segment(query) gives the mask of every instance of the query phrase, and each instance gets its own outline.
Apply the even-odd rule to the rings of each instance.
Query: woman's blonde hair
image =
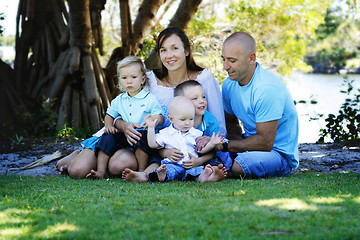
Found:
[[[141,59],[135,56],[128,56],[122,59],[123,60],[118,61],[117,66],[117,75],[118,79],[120,76],[120,72],[121,68],[123,68],[129,66],[133,64],[138,64],[140,68],[141,71],[146,78],[146,79],[142,87],[143,88],[148,87],[148,79],[146,75],[147,70],[145,66],[145,65]],[[121,87],[119,83],[118,82],[117,87],[122,91],[124,91]]]

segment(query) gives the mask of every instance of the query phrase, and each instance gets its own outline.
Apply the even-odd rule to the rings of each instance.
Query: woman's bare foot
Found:
[[[210,176],[214,171],[213,167],[209,164],[207,164],[202,172],[199,176],[196,181],[201,182],[206,182]]]
[[[89,179],[102,179],[104,178],[104,174],[99,173],[98,171],[92,170],[91,171],[88,175],[87,173],[86,178]]]
[[[164,182],[166,178],[166,168],[167,170],[166,164],[162,164],[157,170],[157,177],[158,175],[159,182]]]
[[[142,172],[137,172],[132,170],[128,168],[124,168],[126,169],[122,172],[122,178],[127,182],[147,182],[149,181],[146,175],[146,173]]]
[[[68,169],[67,165],[65,165],[61,166],[58,170],[59,171],[61,175],[68,175],[69,173],[68,174]]]
[[[222,164],[217,165],[219,166],[215,166],[213,167],[214,171],[209,177],[207,180],[207,182],[214,182],[219,181],[223,179],[227,176],[227,172],[226,167]]]
[[[67,167],[72,160],[80,153],[80,150],[75,150],[75,151],[61,159],[56,163],[56,170],[60,172],[61,173],[62,173],[61,168],[62,166],[66,166],[66,170],[67,168]]]

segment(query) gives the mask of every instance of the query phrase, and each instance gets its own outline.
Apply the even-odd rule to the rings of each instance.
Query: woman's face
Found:
[[[184,50],[184,46],[181,40],[176,34],[173,34],[167,38],[163,43],[159,50],[160,57],[161,61],[166,68],[170,71],[174,71],[178,70],[183,67],[186,67],[186,58],[189,54],[189,52]]]

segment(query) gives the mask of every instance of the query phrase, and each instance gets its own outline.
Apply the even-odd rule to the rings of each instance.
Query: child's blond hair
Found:
[[[146,76],[146,79],[143,85],[142,84],[142,88],[144,88],[148,86],[148,79],[146,75],[147,70],[145,66],[145,65],[141,59],[135,56],[128,56],[117,62],[117,77],[120,77],[120,72],[121,68],[123,68],[129,66],[133,64],[138,64],[143,75]],[[117,86],[121,91],[125,91],[121,88],[120,84],[117,84]]]

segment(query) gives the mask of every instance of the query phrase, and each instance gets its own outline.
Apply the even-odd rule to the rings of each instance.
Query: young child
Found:
[[[212,114],[207,111],[207,102],[204,91],[202,85],[198,82],[194,80],[189,80],[180,84],[175,88],[174,92],[174,96],[184,96],[190,99],[194,105],[195,109],[195,118],[194,127],[202,131],[203,131],[203,136],[207,137],[201,137],[197,139],[197,146],[196,151],[198,151],[207,143],[214,132],[216,133],[219,132],[219,125],[218,121]],[[228,152],[216,152],[216,156],[210,159],[205,158],[202,156],[197,159],[192,157],[193,162],[188,164],[194,164],[190,166],[198,166],[202,164],[209,164],[213,166],[218,166],[221,164],[225,165],[226,169],[230,168],[232,164],[232,160]]]
[[[106,172],[109,159],[118,149],[130,147],[134,150],[135,156],[138,162],[138,167],[139,171],[143,171],[147,164],[149,148],[146,142],[146,130],[137,130],[142,133],[142,138],[138,143],[133,146],[129,144],[124,134],[112,126],[115,118],[120,117],[125,121],[131,123],[135,123],[145,128],[145,121],[155,122],[161,125],[165,118],[162,115],[162,109],[156,97],[144,88],[147,79],[145,74],[146,70],[142,60],[134,56],[129,56],[121,60],[117,65],[117,71],[119,78],[119,86],[123,93],[119,94],[112,102],[106,113],[105,120],[105,128],[104,133],[101,137],[95,148],[95,154],[97,157],[97,170],[92,170],[85,178],[101,179],[104,178]]]
[[[211,181],[209,179],[214,170],[210,165],[193,167],[187,169],[182,165],[183,161],[188,160],[192,156],[199,157],[195,149],[195,138],[202,136],[203,132],[194,128],[195,114],[195,108],[192,102],[187,98],[183,96],[176,96],[170,103],[168,107],[169,113],[168,119],[172,123],[168,128],[163,129],[157,134],[155,134],[155,128],[157,121],[149,118],[145,120],[148,127],[148,134],[147,136],[149,147],[154,148],[159,148],[163,147],[168,148],[178,148],[183,154],[184,158],[179,161],[173,161],[167,158],[161,161],[161,165],[157,170],[149,174],[150,181],[158,181],[162,182],[176,179],[179,180],[193,180],[201,182]],[[222,143],[222,136],[219,136],[220,132],[215,135],[215,131],[212,135],[211,140],[199,152],[203,154],[213,150],[216,144]]]

